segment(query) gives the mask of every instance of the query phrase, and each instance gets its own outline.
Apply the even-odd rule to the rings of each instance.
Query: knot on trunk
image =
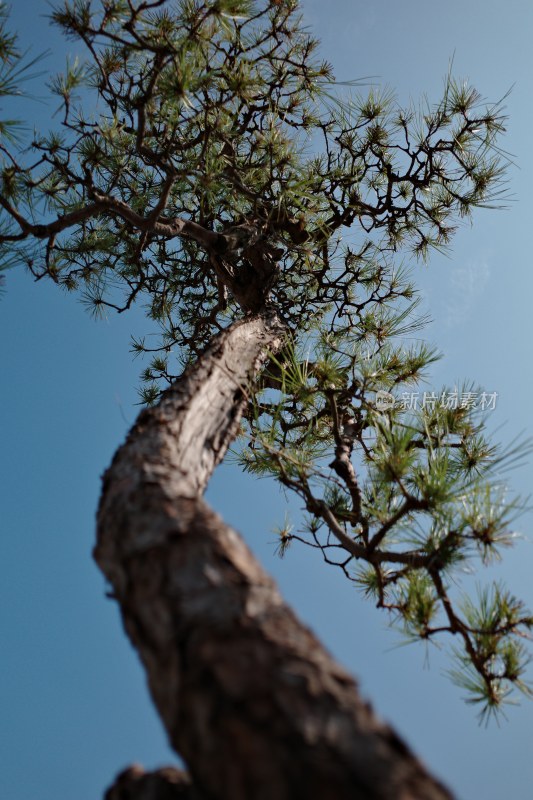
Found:
[[[216,274],[221,295],[226,288],[245,312],[256,313],[262,310],[268,301],[270,292],[276,281],[278,270],[278,262],[285,251],[269,242],[267,236],[267,227],[264,222],[256,222],[248,222],[228,228],[221,234],[211,254],[211,263]]]

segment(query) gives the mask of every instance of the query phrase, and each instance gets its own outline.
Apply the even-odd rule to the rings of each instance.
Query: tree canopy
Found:
[[[245,387],[247,399],[239,457],[245,470],[271,475],[301,498],[307,515],[302,531],[280,530],[280,553],[298,539],[315,548],[393,617],[408,638],[425,641],[449,633],[456,643],[456,677],[485,714],[498,708],[514,688],[529,693],[523,674],[528,660],[523,644],[533,618],[511,591],[499,585],[481,590],[478,598],[462,597],[457,585],[460,570],[471,561],[491,562],[512,540],[512,524],[521,504],[508,500],[498,469],[524,452],[523,446],[502,450],[487,439],[484,416],[471,402],[476,386],[445,387],[415,411],[407,399],[438,354],[412,337],[425,323],[406,259],[425,259],[434,248],[447,248],[459,223],[475,209],[499,204],[506,163],[499,148],[505,122],[501,105],[486,104],[473,88],[448,76],[440,102],[402,109],[391,94],[336,82],[330,65],[320,60],[317,41],[306,30],[294,0],[182,0],[178,1],[74,0],[57,7],[51,19],[87,53],[51,84],[61,103],[61,121],[52,132],[25,141],[12,123],[2,123],[1,240],[4,267],[22,261],[37,279],[48,277],[68,291],[79,292],[93,314],[109,307],[121,312],[142,300],[161,327],[161,338],[143,375],[142,400],[154,404],[164,386],[203,352],[213,335],[254,314],[278,318],[286,339],[254,384]],[[3,93],[13,93],[23,62],[5,25],[0,38]],[[137,353],[150,350],[142,339],[133,343]]]

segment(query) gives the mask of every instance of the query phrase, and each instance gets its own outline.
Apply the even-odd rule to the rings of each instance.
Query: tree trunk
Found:
[[[274,315],[248,316],[215,338],[200,360],[166,391],[157,407],[144,410],[104,476],[95,556],[121,606],[124,625],[146,668],[150,690],[174,748],[186,761],[198,797],[234,800],[337,800],[363,798],[437,800],[451,797],[359,696],[355,682],[330,656],[281,598],[271,578],[267,576],[237,533],[224,524],[201,498],[209,477],[236,433],[246,398],[246,389],[269,354],[281,346],[285,330]]]

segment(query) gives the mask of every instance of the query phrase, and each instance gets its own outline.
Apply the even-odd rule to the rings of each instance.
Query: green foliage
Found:
[[[48,87],[63,111],[55,129],[23,144],[9,138],[13,123],[0,125],[0,252],[4,264],[19,260],[38,278],[47,276],[69,291],[78,291],[95,316],[112,307],[122,312],[141,300],[162,332],[159,344],[149,348],[143,339],[132,342],[133,353],[151,353],[143,375],[142,402],[156,403],[162,385],[172,381],[176,354],[180,366],[191,365],[213,335],[247,314],[276,312],[286,325],[287,339],[250,391],[251,400],[245,423],[247,440],[238,454],[243,468],[258,476],[273,476],[302,499],[307,513],[303,530],[296,532],[286,522],[278,532],[280,555],[296,540],[310,544],[390,614],[409,640],[429,640],[447,632],[461,642],[459,680],[489,714],[516,688],[525,692],[523,641],[533,621],[521,604],[500,587],[481,593],[478,604],[457,597],[461,569],[473,562],[488,563],[513,541],[511,527],[521,502],[507,500],[500,472],[521,454],[515,446],[503,452],[488,441],[485,418],[468,401],[476,387],[445,388],[415,410],[403,401],[418,386],[439,354],[417,338],[427,319],[418,315],[418,296],[398,252],[424,259],[433,248],[447,248],[457,226],[477,208],[501,202],[505,164],[497,145],[505,124],[500,105],[485,105],[475,89],[448,76],[440,102],[402,109],[391,93],[335,83],[331,66],[319,58],[318,45],[302,23],[296,0],[66,0],[52,12],[52,22],[87,53],[87,60],[73,60]],[[15,94],[21,58],[2,18],[0,25],[0,94]]]
[[[423,257],[430,246],[445,246],[454,227],[453,219],[498,196],[501,167],[492,145],[503,124],[499,107],[483,108],[475,91],[449,80],[439,106],[421,113],[399,108],[390,92],[341,97],[334,87],[331,67],[317,57],[317,43],[301,24],[296,2],[230,2],[126,3],[116,0],[66,0],[51,16],[66,35],[87,46],[88,61],[74,60],[50,85],[63,105],[63,132],[36,136],[32,144],[34,156],[18,153],[16,174],[6,183],[7,215],[16,238],[17,212],[32,220],[30,208],[60,215],[74,214],[79,225],[60,225],[52,232],[40,231],[36,242],[3,239],[38,277],[47,274],[67,288],[80,287],[95,303],[125,310],[143,294],[152,305],[152,316],[164,324],[177,346],[199,352],[220,326],[240,315],[239,299],[230,288],[227,304],[221,300],[210,256],[202,242],[190,235],[179,239],[161,226],[175,218],[192,219],[209,231],[221,232],[242,221],[253,224],[277,254],[271,299],[293,327],[306,328],[316,316],[335,308],[335,321],[357,314],[354,293],[369,271],[378,297],[383,248],[407,247]],[[395,322],[377,315],[367,317],[367,328],[387,331]],[[361,241],[343,251],[336,234],[343,227]],[[234,253],[229,268],[237,279],[245,267],[241,253]],[[315,155],[318,140],[326,144],[323,155]]]
[[[523,644],[533,623],[533,619],[523,605],[499,587],[482,592],[477,604],[460,593],[461,575],[500,558],[502,548],[512,545],[516,536],[511,527],[523,506],[519,498],[510,499],[500,474],[519,457],[531,453],[532,443],[515,444],[503,451],[489,441],[486,430],[487,414],[472,406],[472,396],[484,396],[482,391],[471,385],[426,394],[424,405],[415,410],[400,402],[406,387],[417,386],[426,367],[438,356],[424,344],[415,349],[401,345],[409,318],[400,309],[412,306],[397,283],[397,295],[389,296],[384,305],[399,306],[397,313],[389,308],[385,315],[403,317],[400,341],[375,329],[369,335],[367,315],[383,314],[383,301],[369,296],[359,324],[333,334],[324,323],[299,345],[293,339],[281,354],[272,357],[248,415],[250,444],[239,451],[240,464],[255,475],[275,475],[283,485],[299,494],[310,515],[301,532],[280,535],[281,554],[296,539],[322,551],[326,562],[336,565],[378,605],[389,613],[408,641],[432,640],[446,632],[462,639],[463,649],[454,651],[462,669],[449,673],[481,703],[482,718],[510,699],[512,685],[528,694],[524,673],[528,660]],[[394,402],[383,409],[376,401],[383,392]]]
[[[41,59],[42,55],[31,59],[19,49],[17,36],[10,31],[8,25],[8,11],[4,3],[0,3],[0,98],[6,99],[25,96],[21,84],[37,75],[31,71]],[[3,113],[0,119],[0,152],[2,156],[0,168],[0,178],[4,196],[11,200],[19,196],[25,189],[24,182],[20,180],[16,164],[10,155],[8,148],[21,143],[25,130],[23,123],[18,118],[4,118]],[[10,248],[0,248],[0,273],[19,263],[19,255]],[[11,233],[11,225],[8,219],[2,218],[0,222],[0,242]],[[3,292],[4,275],[0,275],[0,292]]]
[[[524,695],[531,696],[531,688],[524,679],[524,673],[530,659],[524,648],[523,640],[508,635],[510,631],[515,631],[522,627],[532,628],[533,620],[521,602],[502,586],[496,584],[490,589],[479,590],[477,604],[466,596],[463,601],[463,612],[473,644],[472,653],[456,652],[455,656],[461,668],[452,672],[452,678],[468,692],[468,702],[481,706],[481,719],[487,720],[499,710],[502,704],[510,699],[511,687],[517,688]],[[490,679],[482,678],[484,674]]]
[[[8,23],[8,11],[5,3],[0,3],[0,97],[15,97],[24,95],[20,84],[36,76],[29,71],[42,59],[42,55],[29,60],[26,54],[21,52],[17,43],[18,37],[9,30]],[[15,143],[22,130],[20,121],[1,119],[0,124],[0,143],[8,142]]]

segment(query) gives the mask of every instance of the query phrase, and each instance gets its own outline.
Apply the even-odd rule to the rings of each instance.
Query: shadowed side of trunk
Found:
[[[185,758],[197,797],[239,800],[268,800],[373,798],[442,800],[451,796],[426,770],[388,726],[384,725],[361,699],[354,680],[342,670],[282,600],[271,578],[264,572],[238,534],[222,521],[201,498],[208,480],[235,435],[246,399],[246,390],[270,352],[280,349],[285,331],[276,317],[265,314],[246,318],[217,336],[197,364],[169,389],[156,407],[143,411],[105,475],[98,517],[96,560],[112,586],[122,612],[125,627],[146,668],[150,690],[174,748]]]

